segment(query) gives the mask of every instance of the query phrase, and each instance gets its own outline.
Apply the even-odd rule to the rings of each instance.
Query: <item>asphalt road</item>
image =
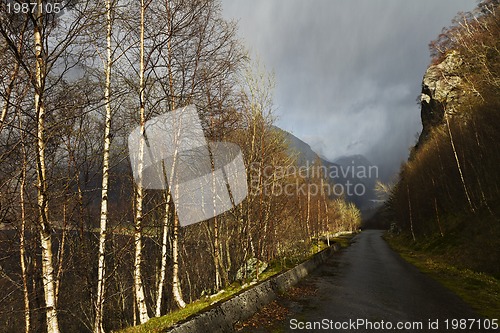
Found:
[[[460,326],[453,330],[452,325],[461,323],[453,320],[475,319],[479,318],[472,309],[452,293],[405,261],[389,247],[382,237],[383,231],[367,230],[355,237],[351,246],[332,256],[319,268],[301,282],[298,286],[298,296],[289,297],[285,296],[277,300],[276,306],[286,308],[286,319],[276,322],[274,326],[261,327],[243,331],[252,332],[448,332],[479,332],[478,323],[467,322],[467,328],[460,330]],[[418,325],[405,328],[399,329],[397,325]],[[448,320],[448,330],[446,330],[446,320]],[[300,292],[301,289],[312,292]]]

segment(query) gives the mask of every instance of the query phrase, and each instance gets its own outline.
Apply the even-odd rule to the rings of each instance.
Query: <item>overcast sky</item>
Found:
[[[471,10],[477,5],[475,0],[305,0],[222,0],[224,17],[238,20],[239,35],[252,56],[257,59],[270,71],[274,71],[276,79],[275,104],[278,125],[311,145],[314,150],[330,160],[344,155],[363,154],[373,163],[379,164],[382,174],[397,170],[401,161],[407,158],[409,149],[421,129],[419,108],[416,101],[420,93],[422,77],[430,61],[428,47],[429,42],[437,37],[443,27],[448,26],[458,12]]]

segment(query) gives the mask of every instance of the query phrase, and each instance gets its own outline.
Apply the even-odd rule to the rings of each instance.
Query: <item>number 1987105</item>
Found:
[[[23,2],[21,3],[17,2],[13,2],[7,1],[6,6],[6,10],[8,13],[21,14],[26,14],[30,13],[35,14],[39,12],[40,9],[42,13],[50,14],[52,13],[56,14],[61,12],[63,8],[61,3],[57,2],[49,3],[51,2],[43,3],[39,4],[38,2]]]

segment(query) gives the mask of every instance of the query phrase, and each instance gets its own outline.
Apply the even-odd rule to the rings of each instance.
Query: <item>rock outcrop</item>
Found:
[[[458,105],[462,103],[467,92],[466,85],[460,74],[462,60],[458,52],[454,51],[450,51],[440,63],[429,66],[423,78],[421,98],[421,119],[423,128],[416,146],[416,148],[427,139],[431,129],[443,122],[445,111],[449,113]]]

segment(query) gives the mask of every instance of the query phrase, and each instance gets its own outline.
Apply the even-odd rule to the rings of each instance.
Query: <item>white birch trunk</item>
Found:
[[[167,259],[167,252],[168,232],[170,213],[170,194],[166,195],[165,211],[165,215],[163,220],[162,243],[161,261],[160,268],[160,274],[158,282],[157,293],[157,297],[155,311],[155,316],[160,318],[161,314],[161,309],[162,303],[163,293],[165,282],[166,271]]]
[[[216,188],[215,165],[212,153],[209,147],[209,153],[211,165],[212,177],[212,196],[214,212],[214,241],[213,245],[214,249],[214,254],[215,282],[215,291],[219,291],[221,288],[220,260],[219,237],[219,222],[217,217],[216,208],[216,201],[217,197],[216,192]],[[210,94],[208,98],[210,105]]]
[[[173,226],[173,238],[172,251],[173,263],[172,286],[172,290],[175,302],[180,308],[184,308],[186,305],[183,299],[181,289],[179,275],[179,265],[178,260],[179,256],[178,241],[178,235],[179,223],[178,218],[179,217],[175,216]]]
[[[142,176],[143,168],[144,144],[144,140],[140,140],[139,148],[138,169],[138,176],[136,195],[136,203],[135,230],[134,237],[135,245],[134,268],[134,289],[139,321],[142,324],[149,320],[149,316],[147,310],[144,288],[142,281],[141,265],[142,263],[142,240],[143,200]],[[145,135],[145,97],[144,93],[145,85],[144,41],[145,21],[145,12],[146,6],[144,0],[141,0],[141,12],[140,35],[140,69],[139,73],[140,87],[140,128],[142,139]]]
[[[473,213],[475,210],[472,204],[472,202],[469,193],[463,174],[461,166],[456,149],[454,142],[452,133],[448,117],[448,115],[445,110],[445,112],[444,116],[446,121],[451,144],[454,155],[454,156],[461,180],[467,200],[470,208]]]
[[[25,258],[25,226],[26,222],[25,197],[26,171],[27,163],[24,135],[22,135],[22,142],[23,162],[20,186],[20,198],[21,220],[20,243],[19,245],[20,249],[20,262],[23,285],[24,316],[25,322],[25,332],[28,333],[30,332],[30,306],[28,286],[27,273]],[[19,115],[20,121],[20,131],[23,127],[21,121],[21,115]]]
[[[172,239],[172,258],[173,262],[172,273],[172,291],[174,299],[179,308],[184,308],[186,304],[183,299],[181,289],[179,275],[179,244],[178,234],[179,222],[176,212],[174,211]],[[171,97],[170,104],[171,111],[176,108],[172,67],[172,62],[173,60],[170,37],[167,43],[168,60],[167,67],[169,79],[169,85]],[[166,1],[167,20],[171,22],[172,13],[168,1]],[[174,154],[174,158],[173,169],[176,165],[177,149]],[[169,35],[172,36],[173,32],[173,27],[169,25]],[[172,176],[174,171],[175,170],[170,170]],[[176,184],[170,184],[170,186],[177,186]],[[179,137],[179,133],[177,133],[176,138]],[[178,193],[177,189],[174,193]],[[173,180],[173,177],[169,178]]]
[[[100,217],[100,226],[99,241],[98,260],[97,291],[95,308],[94,333],[104,333],[102,322],[103,316],[103,306],[105,294],[105,249],[107,229],[108,211],[108,195],[109,173],[109,162],[111,139],[110,133],[111,129],[111,74],[112,60],[111,39],[112,35],[111,0],[106,0],[106,42],[106,60],[104,65],[105,77],[105,89],[104,93],[106,114],[105,117],[105,126],[103,156],[102,181]]]
[[[165,198],[165,213],[163,226],[162,243],[162,253],[160,269],[160,275],[158,283],[157,294],[156,306],[155,311],[155,316],[157,317],[161,316],[161,310],[163,291],[165,283],[166,270],[167,260],[166,261],[169,224],[170,218],[175,214],[175,210],[172,215],[170,210],[171,206],[171,193],[169,189],[164,192]],[[173,179],[176,167],[178,152],[177,147],[174,151],[172,167],[170,171],[170,177],[167,177],[167,171],[164,164],[162,165],[165,181],[167,184],[169,179]],[[178,130],[174,137],[176,141],[180,136],[180,131],[182,127],[180,125]],[[173,99],[171,102],[171,106],[175,106],[175,102]],[[175,240],[175,244],[177,247],[177,240]],[[172,80],[170,77],[170,81],[172,85]],[[172,86],[169,87],[172,89]],[[182,300],[182,296],[180,299]]]
[[[215,291],[219,291],[221,287],[220,263],[219,234],[219,230],[218,219],[216,215],[214,218],[214,256],[215,278]]]
[[[34,29],[35,54],[36,62],[34,102],[37,121],[37,147],[36,151],[37,173],[37,198],[39,217],[41,245],[42,274],[45,303],[47,331],[49,333],[59,333],[59,327],[57,315],[57,296],[55,292],[55,286],[52,249],[51,234],[51,228],[49,222],[49,213],[47,193],[45,151],[45,111],[43,98],[43,94],[45,83],[45,55],[43,51],[42,29],[43,23],[43,15],[42,11],[43,5],[42,0],[37,0],[37,10]]]

